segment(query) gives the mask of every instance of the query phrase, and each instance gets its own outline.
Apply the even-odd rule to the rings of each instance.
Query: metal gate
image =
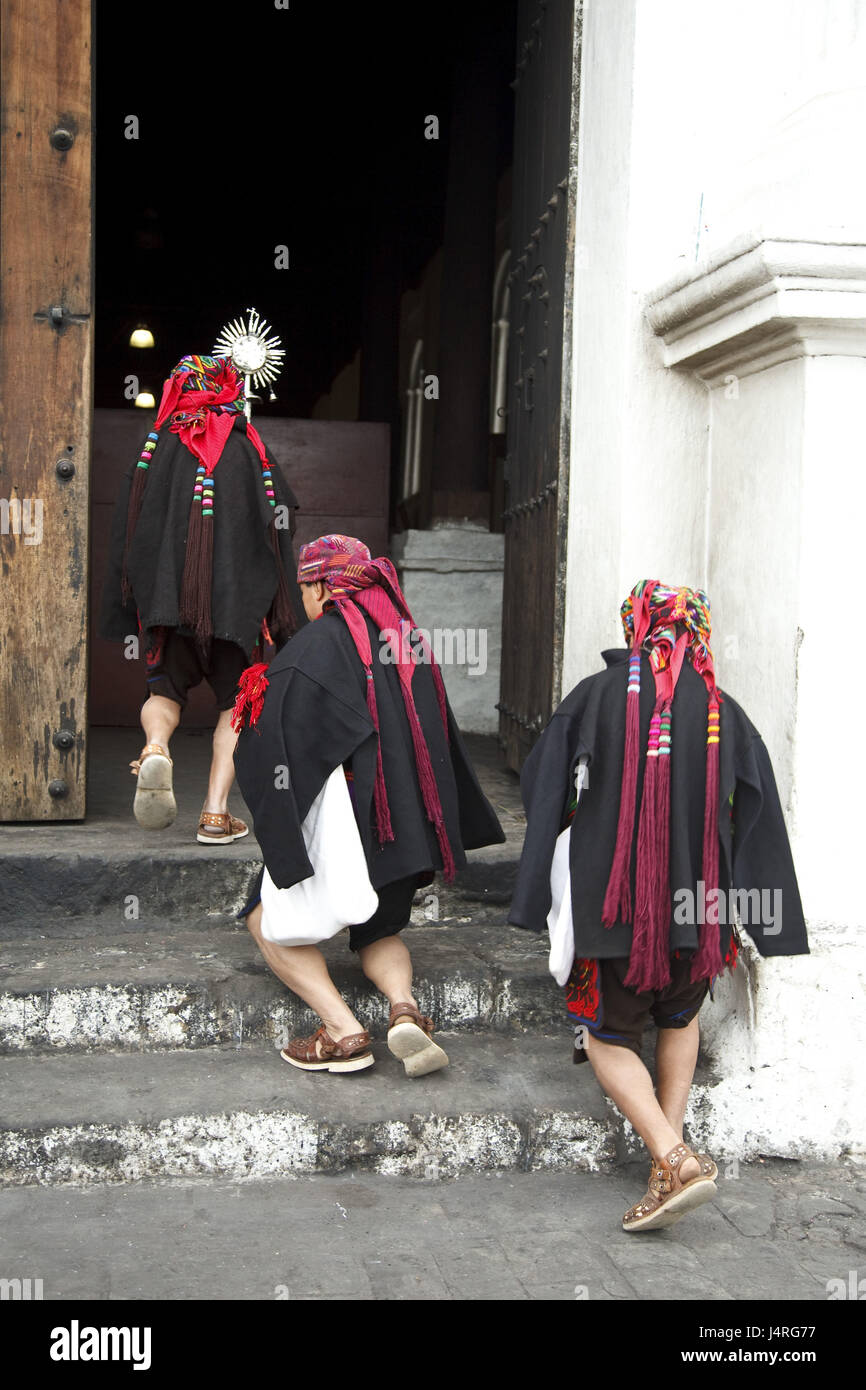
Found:
[[[560,698],[562,656],[568,495],[570,389],[581,18],[581,0],[522,0],[519,6],[512,216],[511,299],[506,471],[505,556],[500,713],[500,736],[509,766],[518,770]]]

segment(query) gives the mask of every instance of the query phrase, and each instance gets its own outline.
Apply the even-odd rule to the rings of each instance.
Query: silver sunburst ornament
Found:
[[[281,338],[272,332],[270,325],[262,319],[255,308],[247,308],[248,319],[246,323],[241,319],[234,319],[222,329],[213,349],[213,355],[231,358],[235,367],[245,377],[245,414],[250,417],[250,401],[255,398],[249,387],[272,386],[282,368],[285,350],[280,347]],[[269,400],[276,400],[276,395],[271,388]]]

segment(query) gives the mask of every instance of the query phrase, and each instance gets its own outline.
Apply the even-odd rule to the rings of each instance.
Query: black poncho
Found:
[[[569,846],[576,957],[625,958],[631,954],[632,924],[616,922],[609,928],[602,927],[602,910],[615,847],[623,768],[628,650],[603,652],[609,668],[582,681],[561,704],[524,765],[520,784],[528,823],[509,919],[514,925],[542,931],[551,905],[550,870],[557,835],[566,827],[578,759],[588,757],[588,782],[573,818]],[[808,953],[804,917],[791,853],[770,759],[761,737],[737,702],[725,694],[721,696],[719,818],[720,947],[723,958],[730,940],[730,888],[759,891],[750,903],[780,910],[779,921],[742,920],[760,953],[767,956]],[[674,699],[671,748],[670,879],[672,902],[670,949],[696,950],[699,938],[694,920],[685,921],[683,890],[690,890],[697,903],[701,876],[706,766],[707,690],[688,661],[683,666]],[[649,660],[641,656],[639,805],[645,768],[647,739],[655,698]],[[633,895],[637,822],[631,864]]]
[[[436,835],[426,816],[416,770],[412,741],[395,665],[372,661],[378,711],[384,775],[395,839],[380,846],[376,839],[373,808],[377,739],[365,695],[364,670],[347,625],[335,609],[326,609],[320,618],[300,631],[270,663],[263,709],[255,726],[241,731],[235,754],[236,777],[249,810],[270,876],[277,888],[287,888],[313,874],[300,826],[329,775],[342,764],[351,767],[353,805],[372,883],[375,888],[415,874],[426,875],[443,866]],[[478,783],[449,706],[449,736],[446,740],[430,666],[420,663],[413,677],[414,702],[428,747],[456,867],[465,865],[465,850],[503,841],[505,836]],[[380,651],[379,633],[371,619],[365,615],[373,651]],[[279,768],[288,768],[288,787],[278,774]]]
[[[287,509],[280,514],[270,507],[263,487],[261,459],[247,436],[245,415],[238,414],[214,472],[217,499],[214,516],[211,610],[214,638],[234,642],[250,657],[277,591],[278,570],[269,528],[275,515],[288,523],[274,529],[297,627],[306,622],[296,581],[292,539],[297,499],[270,458],[276,504]],[[121,582],[130,486],[137,462],[132,461],[116,504],[102,604],[100,635],[110,640],[121,640],[141,624],[142,634],[160,626],[185,630],[178,618],[190,510],[198,461],[185,444],[166,427],[162,432],[153,459],[126,567],[134,601],[123,604]],[[290,634],[272,634],[279,645]]]

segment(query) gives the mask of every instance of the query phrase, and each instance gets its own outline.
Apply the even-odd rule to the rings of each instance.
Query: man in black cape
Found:
[[[642,580],[620,610],[629,650],[604,652],[607,669],[582,681],[562,702],[524,766],[521,784],[528,825],[509,920],[528,929],[573,932],[573,954],[561,962],[568,1008],[578,1028],[575,1061],[589,1060],[600,1083],[643,1139],[653,1158],[648,1191],[622,1218],[625,1231],[663,1228],[715,1194],[716,1164],[683,1143],[683,1122],[699,1044],[698,1012],[714,979],[737,963],[737,916],[763,956],[808,953],[804,917],[783,815],[767,750],[740,705],[717,689],[711,651],[709,604],[703,592]],[[656,1087],[640,1056],[641,1031],[651,1019],[657,1027]],[[564,903],[552,903],[559,837],[565,858]]]
[[[197,831],[198,842],[224,844],[248,834],[246,825],[229,814],[227,800],[234,778],[231,714],[240,675],[267,640],[281,646],[303,620],[294,571],[292,540],[297,502],[244,413],[243,384],[230,359],[188,356],[181,359],[166,382],[157,419],[135,464],[130,467],[116,505],[103,598],[101,635],[116,641],[138,632],[146,663],[148,696],[140,712],[146,745],[131,767],[138,780],[133,810],[140,825],[149,829],[164,829],[176,816],[169,745],[190,689],[205,679],[211,686],[220,712],[214,735],[209,783]]]
[[[305,1070],[354,1071],[373,1065],[369,1034],[332,984],[322,952],[313,944],[278,944],[292,939],[291,892],[281,921],[280,894],[315,874],[304,835],[304,824],[335,770],[341,768],[351,792],[353,836],[357,829],[369,881],[379,900],[375,913],[350,927],[350,947],[359,952],[363,972],[389,999],[388,1045],[410,1075],[423,1075],[447,1064],[447,1054],[432,1040],[433,1022],[420,1013],[412,989],[412,962],[399,933],[409,921],[414,892],[442,868],[447,880],[465,863],[465,850],[505,840],[502,830],[474,775],[446,697],[439,668],[413,622],[390,561],[372,558],[366,546],[355,538],[331,534],[300,548],[298,577],[309,622],[266,667],[253,667],[242,682],[235,727],[249,718],[238,739],[234,765],[265,860],[259,888],[242,913],[270,968],[322,1018],[322,1026],[309,1038],[291,1040],[281,1054],[286,1061]],[[258,894],[271,889],[271,929]]]

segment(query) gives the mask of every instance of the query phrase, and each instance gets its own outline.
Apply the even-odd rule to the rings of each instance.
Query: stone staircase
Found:
[[[232,919],[260,862],[252,837],[223,851],[187,843],[155,855],[128,820],[87,835],[87,827],[19,828],[1,833],[4,919],[0,931],[0,1185],[124,1182],[140,1179],[241,1179],[358,1170],[435,1179],[491,1169],[599,1169],[635,1148],[626,1126],[602,1097],[588,1066],[571,1066],[571,1031],[560,993],[547,970],[547,942],[505,922],[520,836],[514,784],[507,780],[486,786],[509,831],[509,844],[477,853],[447,892],[440,885],[420,893],[405,938],[412,952],[420,1007],[433,1016],[452,1064],[442,1072],[410,1081],[385,1046],[385,1001],[369,987],[342,936],[325,947],[335,981],[374,1035],[375,1068],[350,1076],[300,1073],[278,1057],[287,1036],[315,1028],[316,1019],[267,969],[243,926]],[[222,910],[203,915],[205,902]]]

